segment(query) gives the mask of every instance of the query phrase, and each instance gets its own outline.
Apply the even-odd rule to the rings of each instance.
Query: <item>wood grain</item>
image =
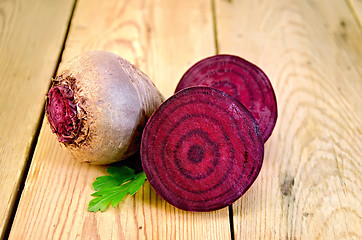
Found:
[[[278,101],[279,115],[276,127],[271,137],[266,144],[264,164],[261,172],[255,184],[244,196],[233,205],[234,224],[236,239],[362,239],[362,193],[361,170],[362,130],[361,126],[362,114],[361,110],[362,74],[362,34],[353,15],[345,1],[321,1],[317,0],[303,1],[291,0],[275,1],[271,0],[257,1],[228,1],[218,0],[216,4],[216,20],[220,53],[230,53],[239,55],[259,65],[269,76],[274,86]]]
[[[362,0],[349,0],[347,1],[351,8],[352,13],[355,17],[358,22],[359,27],[362,32]]]
[[[0,97],[0,163],[1,167],[0,176],[0,238],[4,237],[4,231],[8,224],[18,191],[28,156],[31,150],[31,144],[37,129],[44,102],[44,97],[57,64],[58,58],[62,45],[73,4],[73,0],[59,1],[52,1],[52,4],[42,0],[27,1],[21,0],[5,0],[0,2]]]
[[[227,208],[209,213],[194,213],[181,211],[171,206],[157,196],[148,183],[132,197],[128,196],[118,207],[109,209],[102,213],[91,213],[86,210],[91,197],[91,185],[95,178],[105,174],[106,167],[97,167],[79,163],[70,158],[65,149],[61,148],[52,134],[45,119],[42,129],[11,233],[9,239],[209,239],[230,239],[229,217]],[[150,76],[156,85],[167,98],[174,90],[179,79],[188,66],[200,59],[214,53],[215,49],[214,44],[210,1],[140,1],[127,1],[111,0],[107,1],[85,0],[78,0],[69,35],[63,57],[64,61],[84,51],[95,50],[108,50],[120,55],[134,63]]]

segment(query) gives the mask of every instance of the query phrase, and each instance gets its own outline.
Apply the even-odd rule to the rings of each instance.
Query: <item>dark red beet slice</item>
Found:
[[[265,143],[273,131],[277,118],[277,105],[274,91],[270,81],[264,72],[257,66],[237,56],[229,55],[216,55],[200,61],[191,67],[182,77],[177,87],[175,92],[193,86],[199,86],[199,85],[212,87],[228,93],[241,102],[252,114],[256,120],[260,128],[262,137]]]
[[[243,105],[230,95],[218,90],[208,87],[193,87],[180,91],[164,102],[154,113],[150,118],[144,130],[141,143],[141,152],[142,166],[151,185],[160,196],[168,202],[180,209],[192,211],[210,211],[222,208],[231,204],[244,194],[257,177],[263,163],[264,147],[259,128],[254,118]]]

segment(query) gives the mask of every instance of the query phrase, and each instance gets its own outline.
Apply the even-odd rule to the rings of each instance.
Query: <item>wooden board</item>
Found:
[[[362,0],[350,0],[348,1],[347,1],[351,8],[352,13],[355,17],[357,19],[360,30],[362,31]]]
[[[274,86],[278,101],[279,115],[276,127],[271,137],[266,144],[264,165],[258,179],[245,196],[233,205],[235,239],[362,239],[362,193],[361,170],[362,130],[361,126],[362,114],[361,110],[362,74],[362,38],[360,29],[346,1],[330,0],[297,1],[299,0],[230,1],[218,0],[216,4],[216,20],[220,53],[230,53],[239,55],[259,65],[269,76]]]
[[[28,1],[24,0],[0,1],[0,4],[0,109],[0,164],[1,168],[0,175],[0,238],[3,238],[17,197],[18,190],[31,149],[31,145],[38,126],[41,121],[40,119],[45,95],[56,66],[66,31],[74,0],[54,1],[50,4],[43,0]]]
[[[106,167],[98,167],[78,163],[71,159],[65,150],[61,148],[50,131],[48,124],[44,121],[39,140],[9,239],[178,239],[230,239],[229,217],[227,208],[209,213],[194,213],[181,211],[171,206],[157,196],[148,183],[133,197],[128,196],[118,207],[109,209],[102,213],[91,213],[86,210],[91,197],[91,185],[95,178],[105,174]],[[128,1],[110,0],[101,2],[96,0],[78,0],[64,54],[64,61],[82,52],[90,50],[107,50],[120,55],[134,63],[150,76],[166,98],[171,95],[179,79],[188,66],[200,59],[215,53],[210,1],[168,1]]]

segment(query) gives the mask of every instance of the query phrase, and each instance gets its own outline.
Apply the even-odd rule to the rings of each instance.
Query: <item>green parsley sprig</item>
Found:
[[[88,211],[93,212],[99,211],[104,212],[110,204],[114,207],[116,207],[128,193],[133,196],[142,186],[147,178],[143,171],[137,174],[136,174],[134,170],[128,167],[124,166],[111,166],[106,170],[109,175],[97,177],[95,182],[92,185],[92,189],[97,192],[92,194],[95,198],[90,201],[88,207]]]

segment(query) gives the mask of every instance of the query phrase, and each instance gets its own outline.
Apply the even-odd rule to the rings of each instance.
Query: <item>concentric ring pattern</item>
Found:
[[[193,87],[178,92],[159,107],[149,120],[143,134],[141,146],[141,156],[143,168],[151,185],[159,195],[171,204],[181,209],[193,211],[209,211],[219,209],[231,204],[245,192],[255,180],[261,168],[264,150],[259,128],[255,120],[246,108],[231,96],[218,90],[207,87]]]
[[[237,56],[231,55],[220,54],[201,60],[190,68],[182,77],[177,87],[175,92],[193,86],[207,86],[215,88],[231,95],[243,104],[252,114],[259,125],[264,142],[270,137],[275,125],[277,117],[277,107],[275,94],[269,79],[266,75],[260,68],[248,61]]]

